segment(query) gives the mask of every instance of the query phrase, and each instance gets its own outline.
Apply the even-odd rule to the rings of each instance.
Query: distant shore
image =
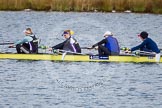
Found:
[[[162,14],[162,0],[0,0],[0,10],[7,11],[19,11],[23,10],[28,11],[32,10],[39,11],[58,11],[67,12],[71,11],[76,12],[126,12],[145,13],[149,13]]]

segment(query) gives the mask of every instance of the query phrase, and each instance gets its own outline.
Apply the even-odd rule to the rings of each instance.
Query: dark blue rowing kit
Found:
[[[119,55],[120,51],[119,45],[117,39],[111,36],[108,36],[108,37],[93,45],[92,47],[98,46],[99,57],[100,56],[115,55]],[[104,45],[105,46],[102,45],[103,43]]]
[[[160,50],[158,48],[157,44],[150,38],[145,38],[147,39],[143,39],[145,40],[139,45],[135,47],[131,48],[131,51],[139,50],[143,51],[154,52],[158,54],[159,52],[160,54]]]

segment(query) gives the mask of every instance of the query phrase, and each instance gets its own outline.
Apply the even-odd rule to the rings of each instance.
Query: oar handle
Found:
[[[131,49],[127,47],[121,47],[120,50],[125,51],[129,51]]]
[[[44,49],[49,49],[51,47],[49,46],[41,45],[37,48]]]
[[[93,49],[93,47],[81,47],[81,49]]]

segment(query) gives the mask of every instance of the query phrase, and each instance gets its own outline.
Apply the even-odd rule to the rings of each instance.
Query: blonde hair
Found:
[[[68,30],[63,31],[66,32],[67,32],[71,35],[75,34],[74,33],[74,31],[68,29]]]

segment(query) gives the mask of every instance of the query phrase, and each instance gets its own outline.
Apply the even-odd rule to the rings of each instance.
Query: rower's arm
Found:
[[[52,49],[63,49],[64,45],[66,41],[63,42],[52,47]]]
[[[144,40],[141,44],[135,47],[131,48],[131,51],[134,51],[144,47],[146,45],[147,41]]]
[[[31,37],[27,36],[25,36],[22,40],[18,41],[15,43],[14,44],[14,45],[21,44],[32,41],[33,39]]]
[[[107,41],[107,39],[104,39],[99,42],[93,45],[92,47],[95,47],[99,45],[105,44]]]

